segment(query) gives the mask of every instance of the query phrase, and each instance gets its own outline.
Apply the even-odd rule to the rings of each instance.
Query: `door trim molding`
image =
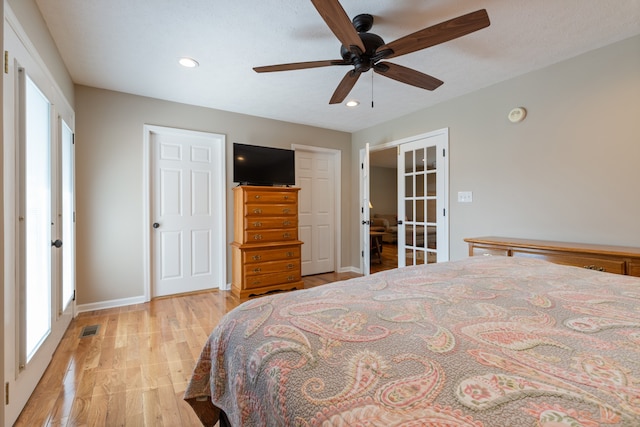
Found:
[[[335,208],[334,219],[335,228],[334,237],[334,257],[335,255],[334,265],[337,272],[345,272],[342,266],[341,243],[342,218],[341,195],[341,188],[342,184],[341,177],[341,150],[320,147],[297,144],[292,144],[290,149],[296,150],[328,154],[332,156],[334,163],[334,204]]]
[[[218,138],[222,140],[221,163],[217,177],[222,184],[224,191],[220,191],[218,200],[212,199],[213,207],[217,206],[221,213],[218,223],[214,226],[223,231],[223,235],[226,236],[227,213],[226,208],[226,136],[222,134],[145,124],[143,124],[143,164],[142,168],[143,176],[143,216],[142,220],[143,232],[143,274],[144,302],[151,301],[152,266],[151,261],[151,235],[150,231],[153,220],[151,216],[151,199],[152,195],[151,186],[151,133],[171,134],[185,136],[197,136],[205,138]],[[229,284],[226,279],[227,261],[226,257],[220,265],[221,269],[219,273],[221,290],[229,290]],[[226,237],[218,242],[220,253],[227,254],[227,241]]]

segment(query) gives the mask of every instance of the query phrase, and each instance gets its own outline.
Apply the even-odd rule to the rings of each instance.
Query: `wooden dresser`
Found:
[[[241,298],[264,294],[273,291],[299,289],[304,288],[301,276],[301,243],[298,239],[298,188],[250,186],[234,187],[234,240],[232,244],[232,293]]]
[[[540,258],[558,264],[577,266],[600,271],[640,277],[640,248],[604,245],[562,242],[489,236],[489,237],[468,238],[464,239],[469,245],[469,256],[489,256],[493,255]]]

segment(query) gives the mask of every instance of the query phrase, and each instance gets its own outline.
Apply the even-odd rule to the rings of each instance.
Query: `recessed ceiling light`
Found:
[[[198,67],[199,63],[195,60],[191,58],[187,57],[184,57],[179,59],[179,63],[183,66],[189,68],[193,68]]]
[[[347,108],[348,107],[355,107],[359,105],[359,101],[355,100],[351,100],[346,103]]]

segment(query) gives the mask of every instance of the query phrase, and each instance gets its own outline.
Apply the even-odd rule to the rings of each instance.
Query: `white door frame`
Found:
[[[143,272],[144,300],[148,302],[152,296],[151,284],[152,280],[151,245],[151,229],[153,221],[151,217],[152,190],[151,149],[151,137],[152,133],[174,134],[184,136],[195,136],[208,139],[222,140],[222,144],[214,144],[214,148],[221,150],[220,156],[221,162],[215,182],[222,182],[224,187],[225,191],[219,191],[219,200],[212,200],[214,206],[218,206],[222,214],[214,226],[223,231],[222,235],[226,236],[226,160],[224,155],[226,146],[226,135],[220,134],[144,124],[143,129],[143,233]],[[226,278],[227,257],[225,256],[218,274],[218,282],[221,290],[228,290],[228,284]],[[219,253],[228,254],[226,237],[217,241]]]
[[[341,168],[341,150],[332,149],[320,147],[296,144],[292,144],[290,149],[297,151],[304,151],[322,153],[330,155],[332,157],[334,164],[334,199],[335,213],[334,223],[335,227],[334,236],[334,254],[335,258],[334,263],[337,272],[345,272],[341,263],[341,231],[342,227],[341,222]]]
[[[361,166],[360,181],[360,216],[363,221],[369,220],[369,211],[368,204],[364,207],[364,200],[368,201],[370,180],[369,171],[367,170],[363,172],[364,166],[369,166],[368,155],[370,152],[384,150],[417,140],[436,136],[445,132],[448,141],[449,128],[444,128],[438,130],[372,146],[367,143],[365,148],[360,149],[360,162]],[[360,226],[361,257],[360,262],[360,272],[365,275],[369,274],[369,263],[370,251],[369,244],[365,244],[368,240],[367,234],[370,226],[366,223],[365,226]],[[448,242],[449,238],[449,226],[448,217],[449,213],[448,198],[448,167],[444,177],[447,179],[444,204],[447,212],[446,219],[446,232],[445,234],[447,242],[446,253],[448,259],[450,255]],[[363,218],[366,213],[366,219]]]

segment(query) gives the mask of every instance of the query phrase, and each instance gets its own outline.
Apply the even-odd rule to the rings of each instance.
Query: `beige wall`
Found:
[[[374,214],[395,214],[397,211],[397,170],[390,168],[370,166],[370,198],[373,208],[370,213],[372,218]]]
[[[31,41],[38,51],[38,52],[66,99],[73,108],[74,105],[74,85],[65,65],[49,32],[45,22],[34,0],[8,0],[7,2]]]
[[[640,97],[640,37],[635,37],[387,123],[349,134],[73,85],[33,0],[8,1],[76,112],[77,158],[78,304],[86,304],[142,295],[142,144],[144,123],[226,134],[228,152],[233,141],[287,147],[292,143],[342,149],[342,212],[343,216],[342,267],[360,266],[358,153],[367,141],[374,145],[448,127],[450,131],[450,218],[451,259],[466,257],[464,237],[491,234],[640,246],[640,192],[636,189],[640,178],[640,125],[637,102]],[[523,105],[530,113],[524,122],[513,125],[506,120],[509,109]],[[457,191],[473,191],[474,203],[457,204]],[[231,157],[227,155],[227,186],[231,186]],[[231,220],[226,235],[230,242]]]
[[[76,124],[77,232],[77,304],[86,304],[135,297],[143,295],[143,227],[147,226],[143,219],[143,124],[149,124],[224,134],[227,142],[227,243],[232,242],[232,142],[240,142],[285,148],[298,144],[342,150],[343,179],[342,196],[343,218],[349,218],[348,212],[351,196],[348,167],[352,164],[350,150],[351,134],[260,118],[81,86],[76,86]],[[350,266],[350,255],[354,250],[348,238],[343,238],[341,250],[343,255],[342,266]],[[348,221],[343,221],[343,235],[348,237],[351,226]],[[230,283],[230,259],[229,255],[227,279]]]
[[[640,106],[640,37],[635,37],[392,121],[357,132],[353,135],[352,158],[357,160],[359,150],[368,142],[375,145],[447,127],[450,131],[450,250],[452,260],[466,257],[467,250],[463,237],[497,235],[633,246],[640,246]],[[525,121],[514,125],[507,120],[507,113],[516,106],[525,106],[529,112]],[[458,204],[457,191],[473,191],[473,204]],[[352,223],[358,216],[358,200],[354,197],[351,206]],[[357,195],[358,177],[354,171],[352,190]],[[358,228],[352,230],[351,239],[358,239]]]

